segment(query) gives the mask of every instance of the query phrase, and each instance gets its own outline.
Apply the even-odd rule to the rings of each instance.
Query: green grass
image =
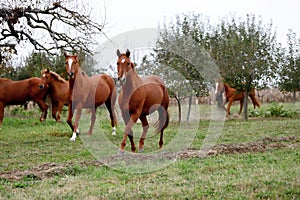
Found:
[[[30,116],[5,116],[0,132],[0,145],[1,149],[0,160],[0,199],[300,199],[300,150],[299,145],[300,130],[299,117],[287,118],[251,118],[247,121],[240,119],[232,119],[225,121],[219,138],[215,142],[223,145],[255,144],[262,141],[266,138],[277,138],[293,136],[299,138],[292,141],[272,142],[269,149],[263,152],[255,152],[224,154],[202,158],[192,157],[183,159],[178,158],[176,162],[172,162],[161,168],[150,172],[140,173],[130,173],[120,170],[116,170],[95,161],[95,153],[91,153],[91,149],[98,150],[105,154],[110,150],[86,146],[93,143],[87,143],[106,139],[116,150],[122,141],[124,124],[120,121],[116,136],[111,136],[110,126],[105,111],[101,110],[98,114],[96,124],[96,130],[91,138],[86,136],[89,124],[88,116],[83,118],[80,137],[74,142],[68,141],[72,133],[64,118],[62,123],[57,123],[51,118],[44,123],[38,121],[38,112]],[[176,145],[183,145],[190,140],[183,137],[193,137],[191,145],[187,145],[189,149],[200,149],[207,134],[211,122],[205,119],[199,121],[183,122],[180,127],[176,122],[171,122],[169,128],[165,132],[165,146],[175,145],[171,141],[179,137]],[[142,155],[157,151],[159,136],[153,134],[152,127],[145,142],[145,151]],[[142,129],[139,123],[134,128],[136,145]],[[200,110],[209,112],[210,108],[201,104]],[[6,178],[5,174],[15,175],[15,178]],[[130,151],[130,145],[128,140],[126,150]]]

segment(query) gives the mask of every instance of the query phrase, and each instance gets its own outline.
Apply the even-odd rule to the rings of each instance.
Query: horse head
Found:
[[[67,55],[64,51],[64,55],[66,59],[65,65],[66,63],[66,71],[69,77],[73,79],[75,78],[75,76],[79,69],[78,55],[77,54],[73,55]]]
[[[215,94],[218,95],[222,95],[222,92],[223,94],[225,90],[224,83],[222,82],[216,82],[215,90]]]
[[[134,69],[134,64],[131,62],[130,57],[130,51],[127,49],[126,53],[121,54],[118,48],[117,53],[118,59],[117,64],[118,76],[118,80],[124,81],[126,77],[126,73]]]
[[[49,69],[44,69],[43,71],[42,69],[41,76],[41,83],[40,81],[39,87],[40,89],[44,89],[47,84],[49,84],[51,78],[50,71]]]

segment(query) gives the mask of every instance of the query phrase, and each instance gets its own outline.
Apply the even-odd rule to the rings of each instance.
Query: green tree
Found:
[[[191,89],[182,88],[182,96],[189,96],[192,94],[199,96],[207,95],[208,91],[208,87],[216,76],[217,72],[216,67],[207,51],[205,49],[207,45],[210,28],[207,17],[206,19],[201,15],[190,15],[176,16],[176,23],[165,24],[160,33],[160,38],[157,42],[154,57],[155,55],[154,61],[160,65],[167,66],[173,68],[182,78],[178,80],[174,74],[169,74],[170,80],[174,81],[174,88],[178,88],[179,84],[184,86],[189,85],[193,88]]]
[[[296,33],[295,33],[291,30],[290,29],[287,35],[287,42],[288,46],[286,51],[284,51],[284,59],[281,66],[279,74],[280,74],[279,86],[280,90],[287,92],[292,92],[293,94],[293,101],[296,101],[296,92],[300,90],[300,39],[297,39]]]
[[[245,91],[244,110],[244,118],[247,119],[248,93],[253,88],[255,88],[259,85],[266,85],[275,77],[278,64],[279,47],[276,42],[276,34],[272,27],[272,23],[264,25],[261,19],[257,20],[255,15],[247,15],[246,20],[240,18],[238,21],[233,17],[228,21],[223,20],[220,25],[217,26],[212,35],[210,41],[210,51],[212,56],[220,69],[220,72],[225,81],[229,82],[232,86],[236,87],[239,92]]]
[[[32,77],[40,77],[41,73],[41,71],[49,66],[51,66],[52,61],[50,56],[49,55],[49,54],[41,52],[32,52],[30,56],[29,55],[25,61],[25,66],[19,67],[16,69],[17,73],[17,76],[13,79],[21,80],[26,79]]]

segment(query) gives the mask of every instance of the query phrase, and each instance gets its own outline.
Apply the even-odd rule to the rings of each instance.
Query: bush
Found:
[[[260,117],[258,116],[267,117],[295,117],[297,114],[297,112],[290,109],[284,109],[282,104],[274,103],[272,106],[265,111],[263,110],[258,111],[254,111],[254,110],[250,112],[250,116],[253,117]]]

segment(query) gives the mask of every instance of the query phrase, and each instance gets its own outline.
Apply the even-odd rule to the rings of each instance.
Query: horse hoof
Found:
[[[74,142],[76,140],[76,136],[77,138],[75,131],[72,135],[72,137],[70,139],[71,142]]]
[[[144,152],[144,148],[139,148],[138,151],[140,153]]]
[[[115,136],[117,134],[114,132],[112,132],[112,135]]]

